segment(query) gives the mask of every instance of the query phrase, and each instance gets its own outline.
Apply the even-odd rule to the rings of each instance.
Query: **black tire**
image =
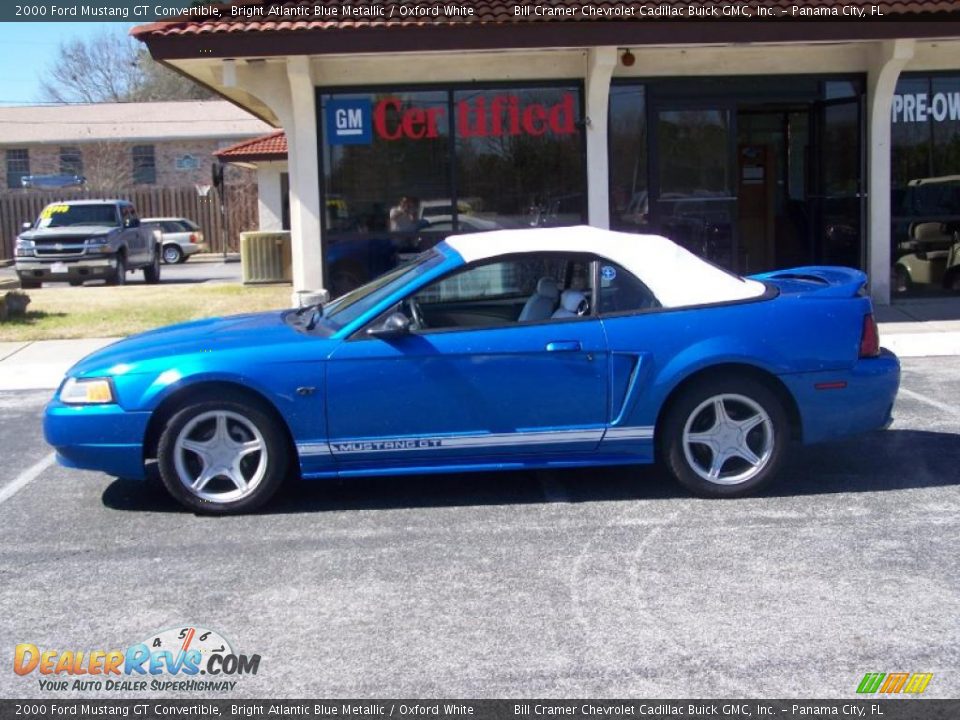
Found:
[[[38,289],[42,287],[42,282],[37,280],[20,276],[19,278],[19,282],[21,289]]]
[[[194,512],[221,515],[249,512],[263,505],[274,495],[285,479],[288,467],[288,443],[273,414],[242,397],[229,397],[221,400],[200,400],[181,409],[168,420],[159,440],[157,458],[161,478],[166,489],[177,501]],[[178,440],[183,432],[184,439],[191,440],[216,431],[220,415],[227,415],[228,433],[232,441],[260,441],[262,449],[248,454],[237,465],[242,475],[254,468],[250,481],[253,487],[245,492],[225,473],[213,474],[208,482],[196,492],[184,484],[195,474],[200,479],[208,463],[189,450],[178,451]],[[252,425],[261,436],[258,440],[245,423]],[[181,481],[181,469],[191,477]],[[200,442],[216,442],[216,437],[212,436]],[[220,494],[221,498],[211,497]]]
[[[148,284],[156,284],[160,282],[161,270],[161,261],[159,248],[155,248],[151,263],[143,268],[145,282]]]
[[[785,456],[790,439],[790,429],[787,413],[775,392],[762,382],[752,378],[730,374],[705,378],[692,384],[673,400],[657,428],[658,456],[661,463],[677,481],[695,495],[708,498],[735,498],[755,493],[775,477]],[[689,421],[691,434],[704,438],[716,436],[721,448],[718,454],[705,443],[684,441]],[[729,450],[735,447],[751,451],[758,465],[736,454],[727,456]],[[752,417],[760,418],[759,424],[746,432],[745,439],[737,424],[746,422]],[[715,405],[719,397],[729,424],[717,424]],[[714,480],[709,477],[718,456],[720,460],[719,474]]]
[[[944,280],[944,285],[945,289],[955,292],[960,292],[960,271],[954,272],[947,275]]]
[[[899,294],[906,293],[910,291],[912,287],[912,282],[909,273],[906,268],[900,265],[896,265],[893,274],[893,292]]]
[[[124,285],[126,281],[126,262],[125,257],[122,253],[118,253],[116,260],[116,265],[111,275],[107,278],[106,283],[107,285],[116,286]]]
[[[185,256],[181,248],[177,245],[172,243],[163,246],[162,251],[163,262],[166,264],[176,264],[184,262]]]

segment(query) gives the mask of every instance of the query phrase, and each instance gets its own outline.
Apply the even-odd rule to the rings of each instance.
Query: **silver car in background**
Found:
[[[192,255],[206,248],[202,231],[196,223],[186,218],[174,217],[141,219],[142,224],[158,230],[161,234],[161,253],[164,264],[175,264],[184,262]]]

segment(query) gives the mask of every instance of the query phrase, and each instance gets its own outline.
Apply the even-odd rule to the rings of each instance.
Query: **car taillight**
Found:
[[[189,237],[189,241],[194,244],[198,242],[197,234],[195,233],[191,233]]]
[[[880,356],[880,346],[878,328],[872,313],[864,316],[859,354],[860,358],[868,358]]]

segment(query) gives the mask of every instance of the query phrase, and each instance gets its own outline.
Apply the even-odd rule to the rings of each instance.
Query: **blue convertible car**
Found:
[[[887,426],[899,383],[899,362],[881,348],[862,271],[838,267],[806,267],[743,278],[720,270],[665,239],[576,227],[493,232],[456,236],[326,306],[195,321],[131,337],[92,354],[72,368],[45,412],[45,433],[63,465],[139,479],[154,459],[168,491],[189,509],[217,513],[245,512],[267,501],[286,477],[320,478],[388,474],[631,464],[659,461],[680,483],[701,496],[736,497],[756,490],[775,475],[790,441],[812,443]]]

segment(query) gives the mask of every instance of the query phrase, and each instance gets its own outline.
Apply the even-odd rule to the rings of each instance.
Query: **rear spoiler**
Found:
[[[867,276],[864,272],[851,268],[836,266],[806,266],[769,272],[750,276],[750,278],[761,281],[792,280],[810,283],[809,293],[821,297],[841,298],[857,296],[866,284]]]

